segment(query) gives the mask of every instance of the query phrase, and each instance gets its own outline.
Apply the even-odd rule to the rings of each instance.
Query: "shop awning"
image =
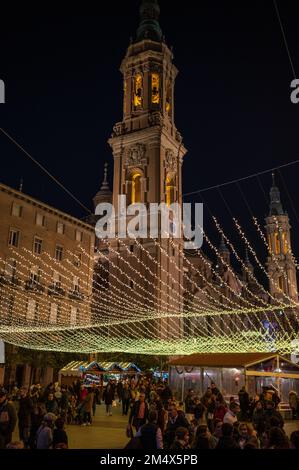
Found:
[[[274,353],[213,353],[209,354],[194,354],[187,356],[181,356],[176,358],[169,361],[169,366],[180,366],[217,367],[246,367],[249,365],[267,360],[268,359],[273,358],[278,355]]]

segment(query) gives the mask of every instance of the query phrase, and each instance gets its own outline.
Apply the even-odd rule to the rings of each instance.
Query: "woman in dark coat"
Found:
[[[104,391],[103,396],[104,401],[106,406],[106,410],[107,416],[112,416],[112,404],[115,398],[115,390],[111,382],[112,381],[109,381]]]

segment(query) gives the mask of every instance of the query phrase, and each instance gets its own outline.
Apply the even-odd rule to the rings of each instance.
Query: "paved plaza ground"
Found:
[[[117,408],[113,408],[113,415],[107,417],[105,411],[105,405],[97,405],[96,415],[91,426],[68,425],[66,428],[69,440],[69,449],[123,449],[128,441],[126,434],[126,428],[128,420],[128,416],[122,416],[122,411],[121,406],[117,406]],[[285,429],[288,435],[295,430],[299,430],[299,420],[294,421],[285,421]],[[18,432],[16,428],[14,435],[14,439],[18,440]]]
[[[112,409],[112,416],[106,416],[104,404],[100,405],[97,405],[96,415],[91,426],[68,425],[66,430],[69,438],[69,448],[78,449],[78,448],[89,449],[123,449],[128,441],[126,434],[126,428],[128,420],[128,416],[122,416],[122,407],[118,406]]]

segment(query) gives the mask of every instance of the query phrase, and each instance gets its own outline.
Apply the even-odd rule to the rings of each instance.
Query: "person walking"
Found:
[[[31,399],[26,388],[21,388],[20,393],[19,403],[18,418],[19,438],[24,444],[24,448],[28,448],[29,442],[30,431],[31,423],[31,416],[33,409],[33,404]]]
[[[3,387],[0,390],[0,449],[5,448],[9,442],[11,442],[12,438],[12,434],[15,428],[17,420],[17,416],[15,408],[12,402],[8,400],[7,392]]]
[[[106,412],[107,416],[112,416],[112,404],[115,398],[115,390],[112,384],[111,380],[110,379],[104,391],[103,395],[103,399],[105,403],[106,407]]]
[[[128,413],[130,402],[131,396],[129,387],[128,383],[125,383],[122,390],[121,400],[122,402],[122,415],[127,415]]]
[[[83,421],[82,425],[84,426],[89,425],[87,426],[91,425],[92,421],[91,414],[92,414],[92,410],[94,398],[94,394],[93,389],[89,387],[88,389],[88,393],[83,402],[82,407]]]
[[[145,394],[144,392],[140,392],[139,397],[139,399],[134,403],[130,413],[129,420],[129,424],[132,424],[135,428],[137,432],[141,426],[146,423],[146,422],[148,415],[148,406],[145,400]]]

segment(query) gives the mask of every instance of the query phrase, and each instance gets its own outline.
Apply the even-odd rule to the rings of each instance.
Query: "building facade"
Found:
[[[9,330],[10,325],[34,329],[45,327],[54,328],[68,326],[83,325],[89,322],[91,317],[91,300],[93,276],[94,236],[94,228],[79,220],[6,185],[0,183],[0,317],[1,325]],[[26,368],[26,375],[31,373]]]

